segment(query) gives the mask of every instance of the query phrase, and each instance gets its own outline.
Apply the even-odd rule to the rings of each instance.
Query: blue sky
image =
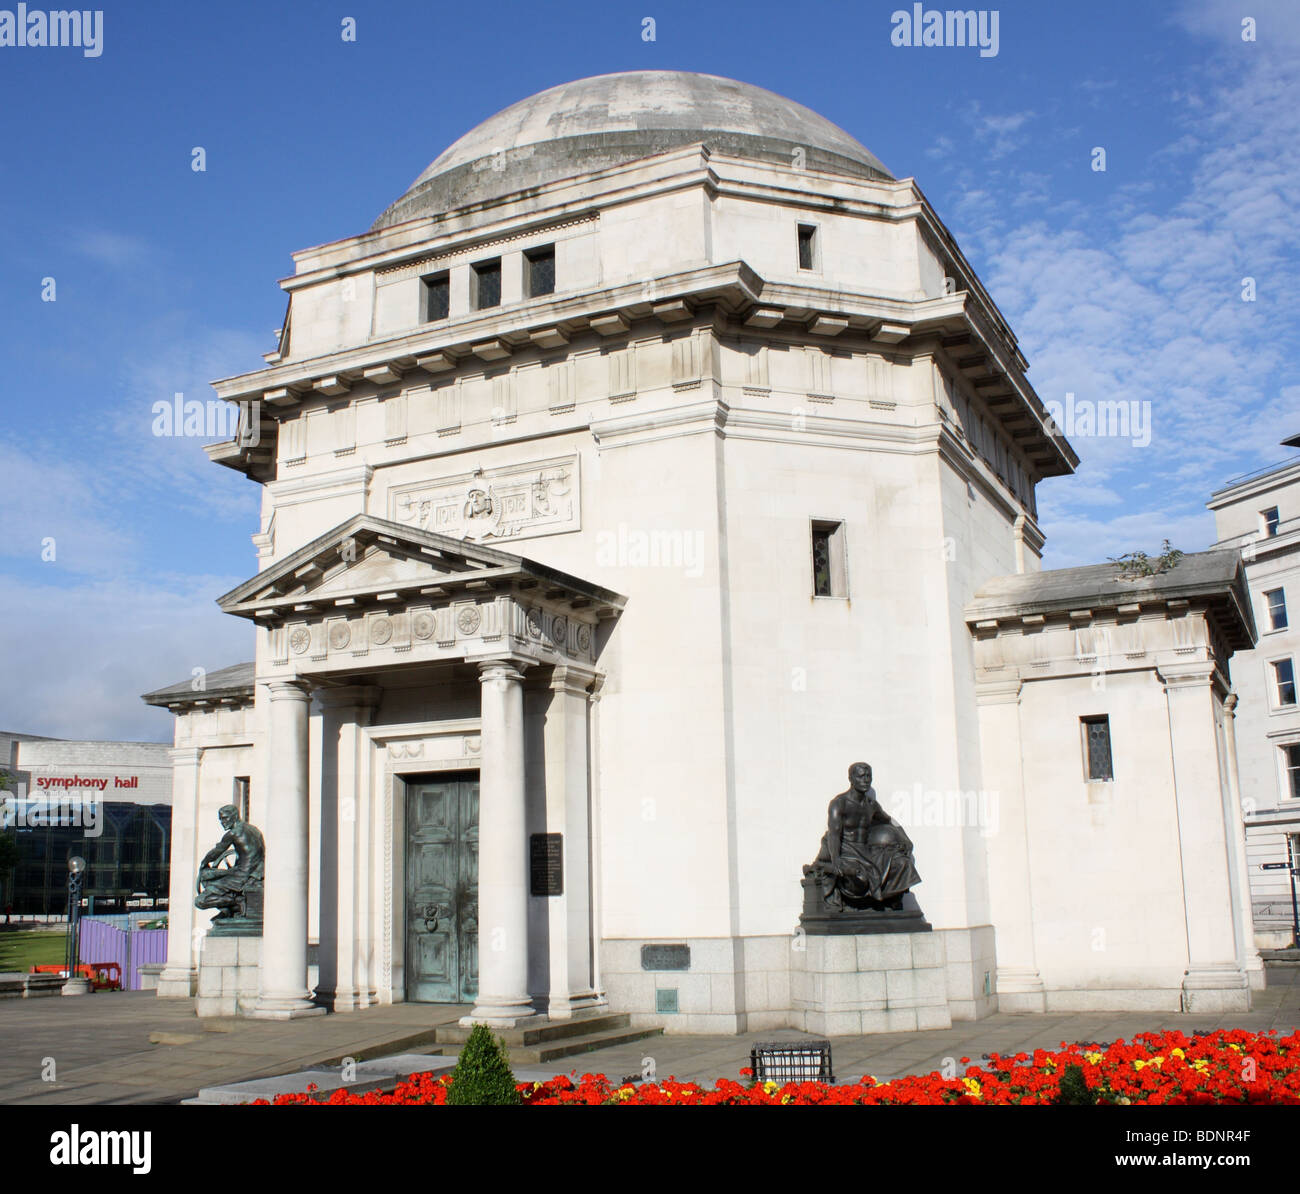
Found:
[[[1214,540],[1205,497],[1233,475],[1288,456],[1277,441],[1300,429],[1296,320],[1291,313],[1300,255],[1294,197],[1300,190],[1300,7],[1289,0],[1169,3],[1001,3],[998,53],[891,45],[893,2],[600,3],[341,3],[107,5],[102,52],[0,45],[0,405],[0,728],[70,737],[168,739],[170,717],[140,704],[139,692],[252,656],[248,625],[218,613],[213,599],[256,570],[257,486],[206,461],[198,440],[152,436],[153,404],[178,392],[207,399],[209,380],[259,367],[286,306],[275,280],[291,272],[290,251],[362,232],[449,142],[503,106],[567,79],[627,69],[689,69],[735,77],[795,98],[849,130],[899,176],[915,176],[1018,334],[1041,397],[1150,403],[1151,442],[1074,437],[1083,464],[1075,477],[1048,481],[1038,492],[1049,567],[1095,561],[1168,539],[1188,551]],[[1256,41],[1242,41],[1242,15],[1257,20]],[[356,42],[342,40],[343,18],[356,18]],[[206,151],[207,171],[190,169],[195,146]],[[1255,278],[1256,301],[1242,301],[1243,277]],[[42,302],[43,278],[55,279],[55,302]],[[1106,149],[1106,171],[1092,170],[1094,148]],[[655,41],[642,38],[644,17],[655,18]]]

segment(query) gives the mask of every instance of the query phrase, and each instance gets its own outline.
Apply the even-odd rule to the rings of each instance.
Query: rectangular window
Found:
[[[811,270],[816,269],[816,226],[801,224],[798,228],[798,263],[800,269]]]
[[[844,598],[847,594],[843,522],[813,521],[812,530],[813,596]]]
[[[1287,629],[1288,623],[1284,590],[1276,589],[1264,592],[1268,608],[1268,613],[1271,630]]]
[[[1281,747],[1286,777],[1286,795],[1294,799],[1300,799],[1300,744],[1288,744]]]
[[[247,820],[249,816],[250,777],[236,776],[233,781],[233,791],[231,803],[237,808],[240,819]]]
[[[1278,706],[1290,706],[1296,704],[1296,691],[1293,661],[1290,658],[1272,662],[1276,689],[1276,702]]]
[[[525,252],[526,286],[527,297],[533,298],[552,294],[555,290],[555,252],[554,245],[548,245]]]
[[[1085,776],[1089,782],[1113,780],[1112,751],[1108,716],[1080,718],[1083,733]]]
[[[475,310],[487,309],[500,305],[501,297],[501,261],[499,257],[472,265],[472,305]]]
[[[449,275],[446,270],[421,279],[424,299],[424,322],[431,322],[445,319],[449,317],[450,301]]]
[[[1266,537],[1273,537],[1277,535],[1280,523],[1279,511],[1277,507],[1272,507],[1261,511],[1262,530]]]

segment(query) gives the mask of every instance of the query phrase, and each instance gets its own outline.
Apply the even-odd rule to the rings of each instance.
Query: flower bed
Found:
[[[1139,1034],[1131,1041],[1102,1045],[1062,1043],[1059,1051],[1037,1050],[1008,1057],[993,1054],[980,1066],[967,1065],[963,1077],[946,1077],[937,1072],[878,1083],[869,1076],[854,1084],[832,1085],[816,1082],[754,1084],[722,1079],[711,1089],[689,1082],[612,1083],[605,1075],[584,1074],[577,1083],[566,1076],[518,1086],[525,1105],[944,1105],[1043,1105],[1062,1101],[1080,1103],[1194,1105],[1211,1104],[1300,1104],[1300,1031],[1283,1038],[1238,1029],[1189,1037],[1178,1031]],[[446,1101],[449,1078],[417,1073],[390,1093],[351,1094],[338,1090],[326,1099],[313,1090],[275,1097],[274,1104],[359,1105],[440,1105]]]

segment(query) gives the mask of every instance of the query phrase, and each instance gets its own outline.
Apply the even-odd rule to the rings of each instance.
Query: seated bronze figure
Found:
[[[218,914],[213,923],[214,930],[224,922],[238,921],[261,924],[265,846],[263,835],[256,827],[240,818],[236,806],[226,805],[219,810],[218,816],[225,832],[222,838],[201,860],[197,880],[196,908],[218,908]],[[221,865],[233,853],[233,865],[226,867]]]
[[[828,811],[828,826],[813,864],[804,867],[805,908],[800,920],[806,931],[815,933],[908,932],[929,930],[913,898],[905,904],[905,897],[921,880],[914,863],[913,844],[904,829],[881,808],[872,785],[872,767],[859,761],[849,767],[849,788],[832,799]]]

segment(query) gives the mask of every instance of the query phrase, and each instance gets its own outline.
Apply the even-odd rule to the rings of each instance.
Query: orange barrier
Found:
[[[76,967],[76,973],[90,982],[93,990],[122,990],[121,966],[115,962],[80,964]],[[67,976],[67,967],[63,964],[38,964],[31,967],[29,972],[55,974]]]
[[[122,990],[121,966],[116,962],[108,962],[106,963],[95,963],[91,965],[95,973],[91,979],[93,990]]]

